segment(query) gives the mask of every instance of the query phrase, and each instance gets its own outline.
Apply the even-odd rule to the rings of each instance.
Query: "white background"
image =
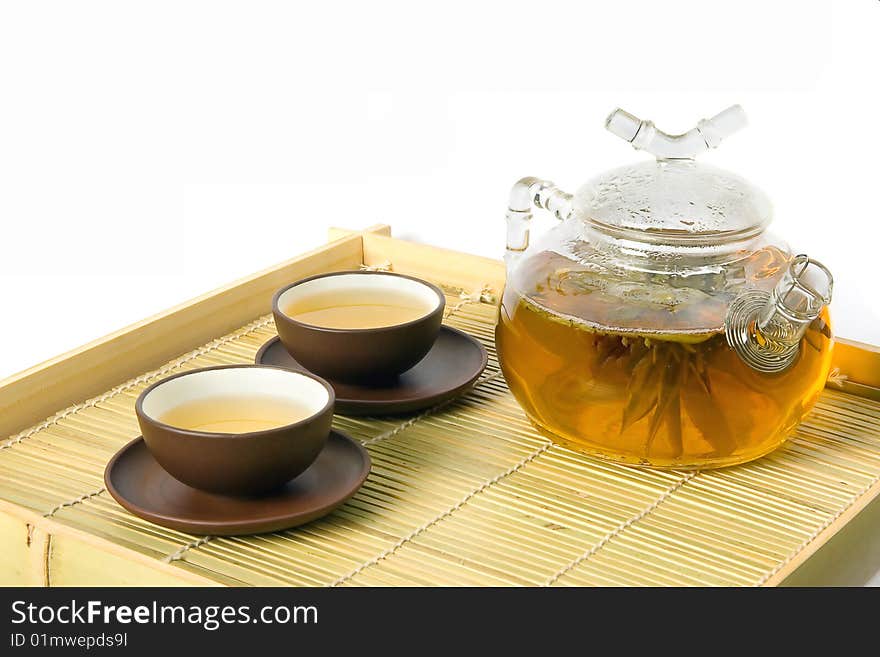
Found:
[[[547,177],[570,190],[606,168],[644,157],[602,129],[607,112],[619,105],[675,133],[737,101],[744,106],[752,124],[705,158],[744,175],[767,190],[776,205],[775,231],[830,266],[836,278],[834,310],[840,335],[880,344],[877,241],[880,134],[878,87],[880,5],[875,1],[831,2],[470,2],[417,3],[33,2],[0,4],[0,377],[324,242],[327,226],[361,227],[382,220],[399,236],[497,257],[503,249],[503,214],[510,185],[525,174]]]

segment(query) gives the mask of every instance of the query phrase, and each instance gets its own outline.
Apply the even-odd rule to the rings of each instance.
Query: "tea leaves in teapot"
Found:
[[[729,455],[738,447],[736,441],[725,416],[717,406],[708,390],[702,386],[690,386],[683,389],[681,396],[682,405],[688,416],[701,433],[704,440],[708,442],[719,456]]]
[[[679,396],[683,373],[686,377],[687,368],[683,367],[677,354],[672,351],[668,350],[660,380],[656,407],[652,415],[648,430],[647,440],[645,450],[647,455],[662,423],[666,423],[671,434],[674,427],[670,427],[670,414],[673,408],[679,408]],[[673,421],[677,426],[680,440],[680,410]]]
[[[657,405],[661,370],[655,365],[656,350],[649,350],[639,361],[634,369],[628,385],[626,394],[627,400],[623,410],[621,433],[646,416]]]
[[[660,428],[665,427],[670,450],[676,457],[682,453],[682,413],[686,412],[690,419],[719,454],[729,454],[737,447],[723,412],[713,400],[710,378],[703,351],[710,345],[703,343],[696,346],[690,344],[598,334],[595,340],[600,363],[607,363],[610,353],[622,359],[621,349],[628,351],[624,367],[630,374],[620,428],[622,434],[650,414],[643,451],[648,458]]]

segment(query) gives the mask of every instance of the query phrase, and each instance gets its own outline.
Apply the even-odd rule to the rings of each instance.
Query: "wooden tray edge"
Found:
[[[833,537],[845,527],[849,521],[855,517],[880,495],[880,481],[877,481],[866,491],[856,498],[847,508],[822,530],[806,543],[787,561],[783,563],[779,569],[763,582],[761,586],[777,586],[803,564]]]
[[[67,585],[100,586],[222,586],[215,581],[162,561],[45,517],[5,500],[0,500],[0,524],[12,525],[16,530],[0,532],[0,548],[7,557],[24,548],[24,558],[20,560],[21,570],[8,572],[9,581],[0,581],[3,586],[63,586]],[[99,581],[83,581],[79,570],[95,563],[100,565],[100,570],[104,578]],[[137,569],[106,567],[110,564],[121,561],[126,565],[135,564]]]

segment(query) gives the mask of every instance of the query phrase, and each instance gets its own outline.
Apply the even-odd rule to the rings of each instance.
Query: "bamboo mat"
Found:
[[[481,339],[490,351],[490,364],[472,392],[453,403],[409,418],[379,419],[336,417],[335,425],[368,445],[373,471],[357,496],[331,515],[306,526],[269,535],[229,538],[192,536],[144,522],[122,509],[103,488],[103,467],[116,450],[139,434],[133,408],[136,397],[151,382],[171,372],[212,365],[252,362],[257,349],[276,333],[270,317],[265,317],[80,405],[68,409],[0,443],[0,498],[149,557],[227,585],[383,586],[388,585],[758,585],[767,582],[880,478],[880,403],[829,389],[786,447],[751,464],[717,471],[689,472],[639,470],[599,461],[551,444],[530,426],[500,376],[492,340],[496,307],[478,294],[448,297],[446,322]]]

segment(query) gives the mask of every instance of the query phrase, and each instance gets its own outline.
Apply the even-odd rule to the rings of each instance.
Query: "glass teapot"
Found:
[[[522,178],[512,188],[507,215],[507,280],[496,331],[499,359],[510,389],[535,425],[555,441],[580,451],[626,463],[675,468],[719,467],[752,460],[778,447],[815,402],[826,381],[830,366],[832,338],[827,307],[831,298],[832,276],[822,264],[804,255],[793,255],[786,245],[765,231],[771,217],[771,204],[762,192],[735,174],[695,161],[695,157],[745,125],[744,112],[736,104],[684,134],[670,135],[618,108],[607,118],[606,129],[657,158],[603,173],[570,195],[544,179]],[[561,222],[532,245],[529,229],[533,206],[551,211]]]

